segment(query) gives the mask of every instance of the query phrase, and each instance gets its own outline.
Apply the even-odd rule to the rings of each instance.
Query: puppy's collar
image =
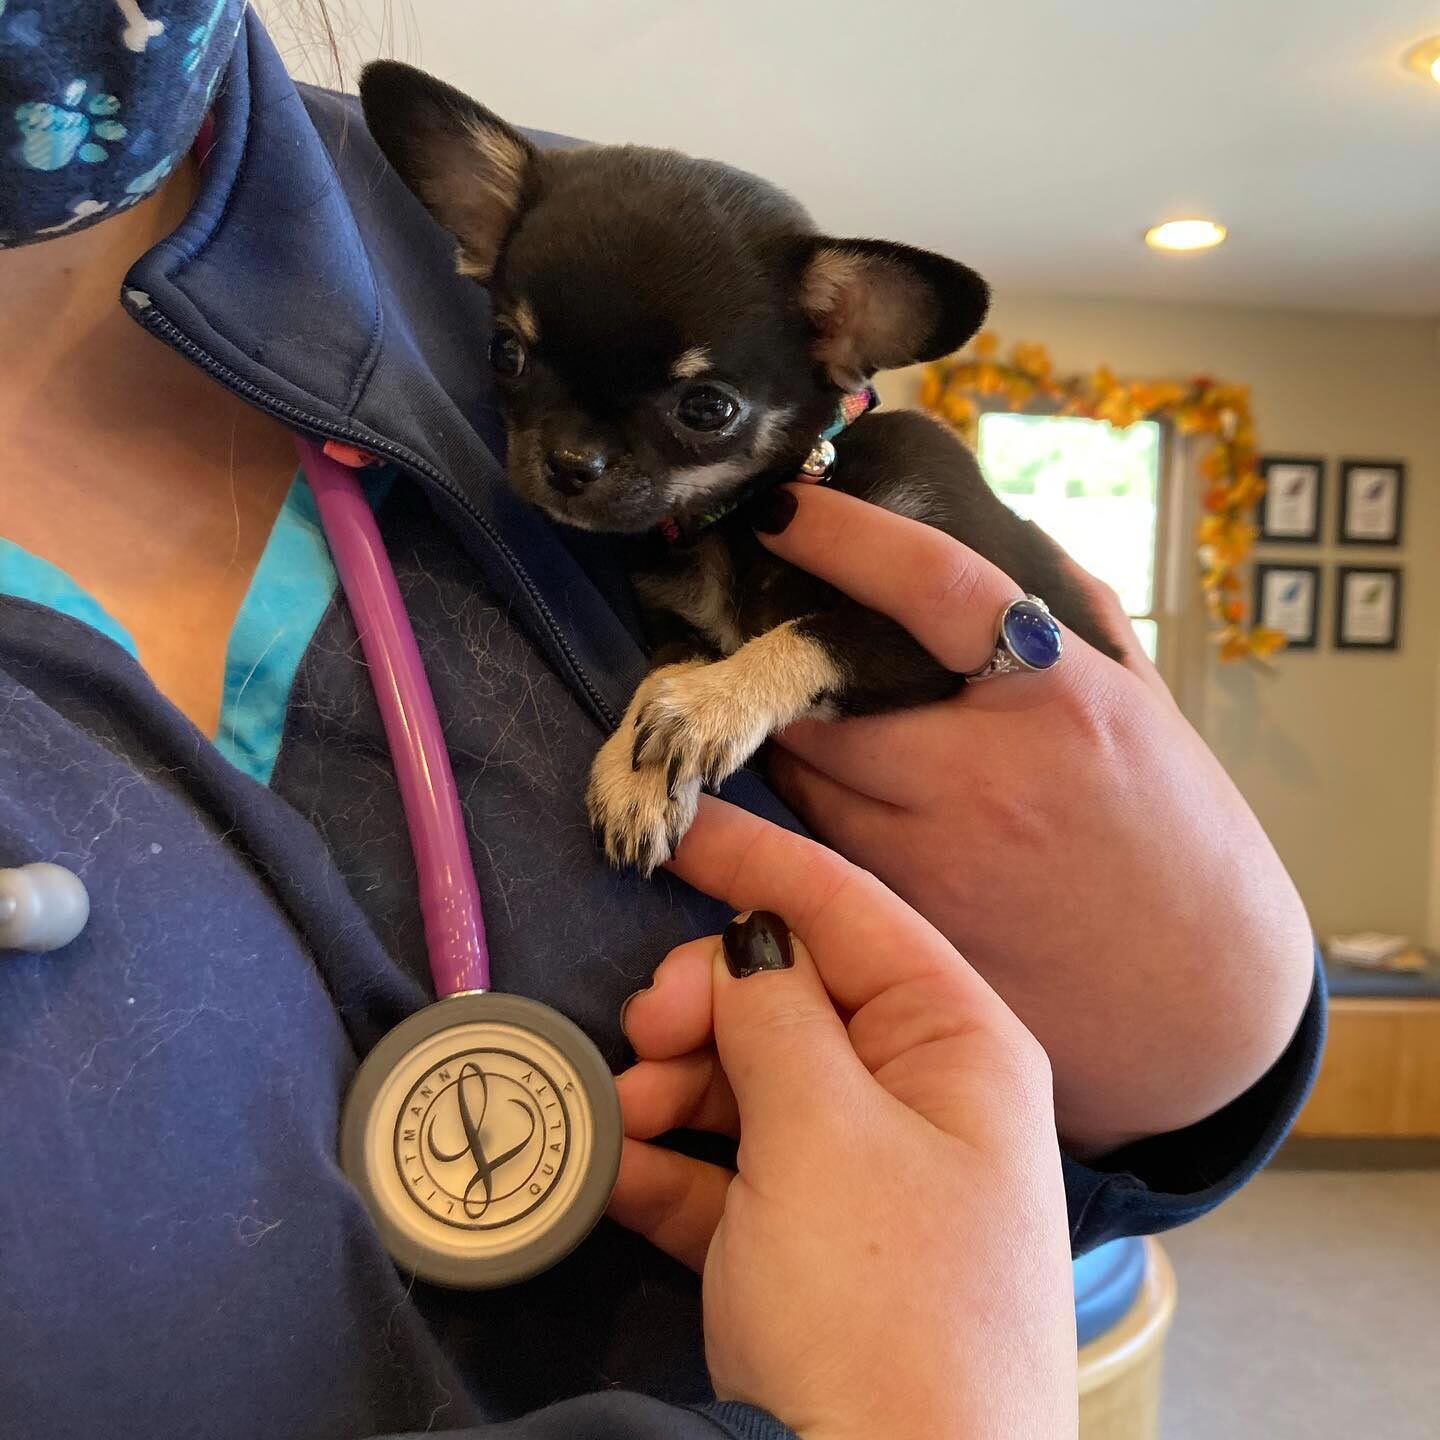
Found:
[[[763,490],[789,479],[805,483],[824,484],[831,476],[834,460],[833,440],[862,415],[879,404],[879,396],[872,386],[846,395],[838,403],[834,419],[820,435],[800,471],[792,476],[768,474],[711,510],[684,524],[669,516],[657,526],[657,532],[667,545],[676,546],[690,543],[715,524],[733,513]]]

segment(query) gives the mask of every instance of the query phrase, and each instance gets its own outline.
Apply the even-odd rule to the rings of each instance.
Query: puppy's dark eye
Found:
[[[489,353],[490,362],[496,374],[505,379],[516,379],[523,373],[527,358],[525,346],[517,332],[509,326],[502,323],[496,325],[490,344]]]
[[[738,397],[727,389],[708,383],[696,385],[684,391],[676,404],[674,413],[678,421],[690,430],[703,433],[714,433],[728,428],[740,415],[742,407]]]

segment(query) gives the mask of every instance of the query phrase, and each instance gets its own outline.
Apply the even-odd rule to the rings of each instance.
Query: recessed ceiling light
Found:
[[[1422,40],[1411,46],[1400,59],[1405,69],[1432,78],[1436,83],[1440,83],[1440,34]]]
[[[1227,237],[1226,227],[1208,219],[1178,219],[1155,226],[1147,231],[1144,238],[1147,245],[1153,248],[1168,251],[1191,251],[1212,248],[1219,245]]]

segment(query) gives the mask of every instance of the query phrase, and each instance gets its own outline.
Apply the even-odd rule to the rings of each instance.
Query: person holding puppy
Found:
[[[350,100],[294,87],[258,19],[234,0],[179,0],[157,7],[47,3],[0,15],[0,450],[0,867],[51,859],[83,874],[93,904],[88,928],[66,951],[0,964],[1,1187],[0,1407],[8,1434],[364,1437],[420,1431],[511,1437],[1065,1435],[1075,1426],[1068,1253],[1185,1221],[1217,1204],[1265,1162],[1301,1103],[1323,1034],[1323,999],[1300,901],[1253,817],[1126,637],[1117,606],[1086,580],[1121,660],[1075,644],[1051,676],[1015,677],[929,710],[785,732],[768,771],[733,776],[654,882],[614,872],[591,842],[583,802],[589,764],[645,667],[625,593],[606,557],[516,501],[500,473],[485,290],[451,270],[451,245],[385,166]],[[334,1161],[338,1105],[359,1057],[428,995],[412,862],[353,627],[293,471],[291,428],[344,440],[387,460],[371,489],[429,670],[461,784],[499,984],[562,1008],[620,1068],[629,1139],[609,1223],[555,1270],[514,1290],[459,1295],[399,1275]],[[885,614],[956,671],[984,664],[1007,577],[944,534],[821,489],[773,501],[762,543]]]

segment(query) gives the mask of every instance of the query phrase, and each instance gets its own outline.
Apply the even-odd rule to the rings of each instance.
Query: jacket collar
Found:
[[[640,648],[615,612],[625,593],[614,560],[586,546],[588,573],[552,526],[512,494],[501,470],[503,430],[484,357],[491,317],[487,292],[453,272],[453,244],[385,164],[352,98],[297,88],[252,10],[215,103],[213,145],[205,160],[199,198],[179,230],[138,260],[127,276],[123,301],[137,320],[237,392],[300,432],[347,441],[393,460],[426,487],[476,561],[500,606],[516,614],[599,721],[613,725],[646,667]]]

